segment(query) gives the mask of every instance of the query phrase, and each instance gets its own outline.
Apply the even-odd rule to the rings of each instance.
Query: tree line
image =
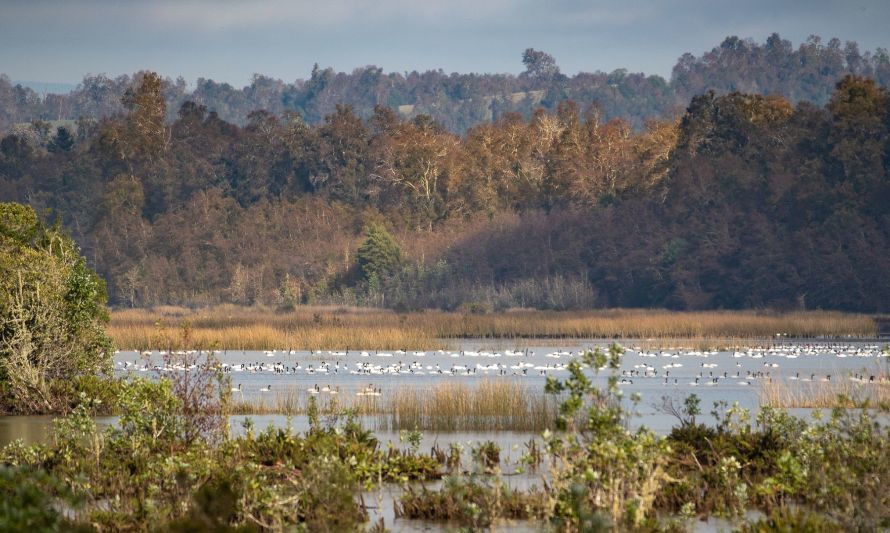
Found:
[[[678,115],[692,97],[713,89],[719,94],[734,92],[781,95],[793,102],[807,101],[824,106],[833,92],[835,83],[847,74],[871,77],[882,87],[890,83],[890,56],[885,49],[861,52],[856,42],[811,37],[795,49],[790,42],[773,33],[763,44],[732,36],[699,57],[685,53],[674,67],[670,79],[618,69],[611,72],[583,72],[570,76],[561,73],[555,58],[543,52],[529,49],[521,56],[525,70],[519,74],[448,74],[439,69],[423,72],[387,73],[375,66],[359,68],[350,73],[315,66],[308,78],[287,82],[256,74],[248,86],[241,88],[201,77],[191,91],[183,78],[165,80],[164,95],[171,122],[183,103],[190,100],[215,112],[221,119],[242,126],[248,125],[250,112],[261,109],[280,117],[287,111],[299,113],[309,125],[318,125],[341,104],[351,105],[362,119],[370,118],[376,105],[391,107],[408,119],[425,113],[454,133],[463,133],[478,123],[495,121],[505,114],[518,112],[528,119],[538,107],[554,113],[560,102],[571,98],[583,108],[597,102],[606,120],[622,117],[639,130],[651,118],[667,119]],[[52,133],[44,123],[65,120],[101,119],[125,111],[120,98],[139,83],[144,73],[114,77],[88,75],[71,93],[41,95],[0,75],[0,132],[27,130],[38,136]]]
[[[887,93],[871,79],[850,75],[841,80],[825,106],[754,94],[710,92],[694,97],[678,120],[650,121],[638,131],[629,120],[607,119],[599,106],[562,101],[552,113],[540,108],[528,118],[513,112],[457,135],[426,114],[407,119],[381,105],[365,120],[351,106],[339,105],[316,126],[298,113],[252,112],[245,127],[230,123],[198,103],[184,102],[172,123],[167,120],[165,81],[149,72],[121,100],[126,111],[73,133],[62,126],[41,142],[11,133],[0,139],[0,199],[30,204],[47,219],[57,218],[79,244],[90,263],[107,281],[111,301],[117,305],[242,303],[288,306],[306,302],[482,310],[520,306],[557,309],[609,306],[654,306],[684,309],[735,308],[833,308],[868,311],[886,310],[890,295],[890,186],[888,182],[890,109]]]

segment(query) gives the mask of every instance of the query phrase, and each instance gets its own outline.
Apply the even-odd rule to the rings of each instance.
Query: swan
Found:
[[[270,392],[271,390],[271,385],[267,385],[267,386],[260,389],[259,392]]]

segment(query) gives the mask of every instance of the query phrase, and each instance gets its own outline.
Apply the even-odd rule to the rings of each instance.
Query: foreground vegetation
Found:
[[[121,413],[117,426],[99,429],[89,416],[96,403],[85,397],[73,414],[57,421],[53,439],[45,445],[11,444],[2,450],[0,524],[4,529],[167,530],[253,531],[291,528],[310,530],[355,530],[368,520],[361,492],[392,482],[405,488],[396,505],[396,517],[436,520],[477,528],[517,519],[560,530],[684,530],[697,518],[719,516],[752,530],[873,530],[890,527],[890,497],[884,489],[890,481],[890,437],[885,424],[868,411],[837,409],[806,422],[767,406],[753,421],[745,410],[724,403],[714,405],[715,427],[704,426],[695,419],[702,412],[698,399],[691,395],[675,411],[679,422],[667,437],[659,437],[644,428],[631,433],[626,426],[630,412],[623,407],[615,373],[621,349],[614,345],[607,354],[592,351],[572,361],[566,381],[548,380],[547,392],[560,395],[558,416],[539,442],[531,442],[516,462],[505,461],[496,443],[482,443],[467,450],[457,446],[419,453],[420,434],[408,431],[402,445],[383,447],[347,413],[323,416],[313,403],[308,408],[309,431],[300,435],[285,427],[256,433],[249,425],[241,437],[229,436],[226,423],[228,384],[205,364],[198,373],[156,382],[140,380],[124,383],[117,403]],[[601,389],[593,386],[583,368],[611,368],[609,384]],[[510,488],[505,476],[519,473],[541,481],[524,489]],[[745,525],[745,512],[756,508],[768,518]],[[445,483],[433,489],[424,483],[445,477]]]
[[[867,315],[820,311],[783,313],[750,311],[684,312],[627,309],[554,312],[524,310],[490,313],[469,308],[462,312],[449,313],[436,311],[401,313],[378,309],[316,306],[300,306],[289,312],[257,307],[218,306],[196,310],[174,307],[161,307],[150,309],[123,309],[113,311],[108,331],[118,347],[139,350],[175,347],[178,341],[166,326],[188,323],[192,340],[199,346],[217,346],[223,349],[420,349],[427,350],[445,347],[450,339],[468,338],[513,340],[522,346],[524,339],[662,339],[688,345],[697,340],[732,341],[775,339],[776,335],[799,338],[826,337],[873,337],[876,333],[874,320]]]

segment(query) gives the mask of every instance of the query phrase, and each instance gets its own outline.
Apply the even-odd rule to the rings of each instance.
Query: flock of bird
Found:
[[[230,374],[316,375],[383,376],[422,375],[463,376],[485,375],[506,376],[542,376],[567,371],[568,362],[584,353],[584,349],[547,351],[538,355],[533,349],[498,351],[370,351],[312,351],[308,353],[291,350],[275,350],[260,352],[265,356],[274,360],[219,364],[218,369]],[[796,371],[793,376],[783,376],[778,369],[783,365],[781,361],[802,358],[885,358],[888,354],[881,346],[870,344],[789,344],[727,352],[676,349],[653,351],[632,347],[625,351],[625,356],[636,356],[643,361],[621,371],[618,385],[633,385],[635,380],[660,380],[661,385],[696,386],[715,386],[723,382],[748,387],[756,380],[787,379],[793,381],[831,381],[833,375]],[[177,362],[188,358],[166,356],[165,352],[142,352],[143,361],[117,361],[118,370],[125,371],[167,373],[194,369],[196,365]],[[848,379],[863,383],[873,383],[887,378],[864,372],[849,372]],[[316,385],[306,390],[310,394],[339,394],[339,388]],[[360,396],[380,396],[380,389],[370,385],[355,393]],[[747,369],[742,369],[743,359],[764,360],[752,369],[753,362],[746,363]],[[150,363],[154,354],[162,355],[164,363]],[[178,352],[172,355],[195,355],[195,352]],[[271,392],[271,385],[266,385],[259,392]],[[242,392],[239,384],[232,392]],[[645,359],[662,360],[649,363]],[[734,369],[725,369],[734,362]],[[225,351],[215,355],[228,355]]]

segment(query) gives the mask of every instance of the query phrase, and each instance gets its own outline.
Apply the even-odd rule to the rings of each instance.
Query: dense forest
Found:
[[[123,112],[70,127],[45,128],[39,135],[7,134],[0,139],[0,200],[27,203],[68,230],[107,283],[112,303],[122,305],[242,303],[287,307],[302,303],[341,303],[410,309],[436,307],[480,311],[512,307],[567,308],[618,306],[655,306],[682,309],[737,308],[834,308],[865,311],[888,310],[890,290],[890,97],[873,79],[849,74],[837,80],[824,105],[734,91],[729,84],[690,98],[682,115],[637,126],[633,119],[611,118],[601,106],[560,99],[552,112],[540,106],[529,115],[508,111],[457,134],[428,114],[406,117],[389,107],[377,104],[367,118],[350,105],[337,105],[316,124],[301,112],[275,110],[250,112],[245,125],[229,122],[200,102],[184,101],[169,121],[170,82],[145,72],[120,97]],[[701,68],[722,60],[707,55],[683,70],[687,80],[702,79]],[[538,66],[558,76],[549,58],[537,56]]]
[[[450,131],[461,134],[480,122],[495,121],[505,114],[520,112],[527,120],[538,107],[555,113],[559,102],[570,98],[582,108],[597,102],[605,120],[621,118],[640,130],[649,118],[670,119],[680,114],[692,97],[712,89],[719,95],[736,91],[764,95],[781,95],[793,103],[807,101],[821,106],[827,103],[837,81],[847,74],[870,77],[882,86],[890,85],[890,56],[885,49],[862,53],[855,42],[832,39],[825,43],[815,35],[796,48],[775,33],[762,44],[730,36],[718,46],[699,57],[685,53],[674,66],[670,80],[622,70],[562,75],[555,58],[543,52],[529,49],[521,57],[525,69],[519,76],[504,74],[447,74],[442,71],[387,73],[372,65],[347,73],[316,67],[308,78],[289,83],[256,74],[249,86],[240,89],[202,77],[191,91],[183,79],[165,80],[164,94],[170,122],[183,103],[190,100],[215,112],[223,120],[242,126],[248,125],[250,112],[262,109],[280,117],[287,111],[299,113],[308,125],[318,125],[340,105],[351,105],[356,114],[367,121],[377,105],[389,106],[406,118],[427,114]],[[82,118],[101,119],[124,111],[120,98],[139,83],[143,73],[110,78],[104,75],[89,75],[72,93],[38,95],[33,90],[12,84],[8,78],[0,74],[0,131],[20,130],[34,121],[75,121]]]

